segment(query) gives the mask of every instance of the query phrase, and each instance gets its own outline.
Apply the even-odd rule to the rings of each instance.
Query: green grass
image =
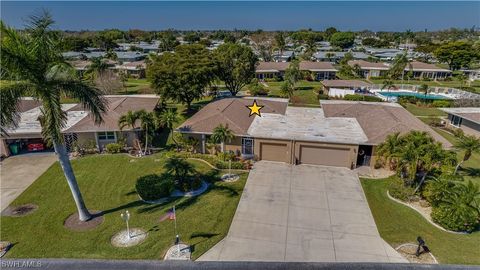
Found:
[[[421,236],[426,242],[431,251],[440,263],[457,264],[480,264],[480,232],[476,232],[468,235],[462,235],[445,232],[433,226],[414,210],[395,202],[388,198],[386,193],[389,179],[378,180],[372,179],[362,179],[362,185],[377,226],[381,236],[391,245],[395,247],[403,243],[416,243],[417,236]]]
[[[113,259],[161,259],[166,251],[174,242],[174,223],[170,221],[159,222],[159,218],[175,204],[177,212],[178,230],[182,240],[193,247],[192,259],[197,258],[223,238],[227,233],[247,177],[247,173],[242,173],[239,181],[232,183],[216,183],[204,194],[191,198],[182,198],[163,205],[149,205],[140,201],[135,190],[136,178],[151,173],[160,173],[165,159],[164,153],[138,159],[121,154],[115,155],[94,155],[72,161],[79,185],[88,208],[105,211],[105,220],[99,227],[87,232],[76,232],[66,229],[63,225],[64,220],[76,210],[72,197],[58,162],[53,165],[22,194],[12,204],[19,205],[32,202],[39,206],[38,210],[30,215],[22,217],[1,217],[1,238],[15,244],[7,254],[6,258],[80,258]],[[125,229],[125,223],[120,217],[120,213],[128,209],[131,214],[130,226],[147,230],[149,234],[145,242],[137,246],[129,248],[115,248],[110,243],[111,237],[119,231]],[[212,170],[202,162],[191,161],[197,170],[205,173]]]
[[[150,87],[150,83],[145,79],[139,79],[129,78],[125,84],[125,88],[118,91],[118,94],[153,94],[154,92],[152,88]]]
[[[416,116],[425,117],[442,117],[447,116],[447,113],[437,108],[433,107],[419,106],[415,104],[407,103],[406,104],[406,109],[412,114]]]
[[[316,92],[322,87],[321,83],[316,81],[299,81],[296,85],[296,89],[290,101],[292,105],[296,105],[300,106],[304,105],[311,106],[319,106],[319,101],[318,96]],[[269,94],[267,95],[274,97],[280,97],[281,93],[280,88],[283,82],[265,82],[268,86]]]

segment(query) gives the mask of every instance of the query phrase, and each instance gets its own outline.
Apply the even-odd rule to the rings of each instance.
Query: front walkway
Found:
[[[227,236],[198,259],[202,261],[294,261],[321,262],[407,262],[380,237],[358,178],[355,172],[344,168],[304,165],[294,166],[282,163],[260,161],[256,163],[250,174]]]
[[[13,201],[41,175],[57,160],[56,155],[52,152],[44,152],[40,153],[23,154],[7,158],[0,163],[0,190],[1,192],[0,211],[2,211],[9,206],[9,204]]]

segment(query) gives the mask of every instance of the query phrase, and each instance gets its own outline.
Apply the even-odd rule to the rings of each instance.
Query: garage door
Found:
[[[287,144],[267,143],[261,143],[260,146],[261,150],[260,155],[260,159],[262,160],[275,161],[288,162],[287,155]]]
[[[333,148],[327,147],[305,146],[300,146],[300,163],[309,164],[322,165],[331,166],[346,167],[350,167],[350,149],[346,148]]]

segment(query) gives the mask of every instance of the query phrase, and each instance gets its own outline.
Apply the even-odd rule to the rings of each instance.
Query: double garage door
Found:
[[[297,144],[294,146],[300,149],[295,149],[295,153],[298,153],[298,163],[330,166],[347,167],[351,167],[350,154],[350,149],[332,146],[318,146]],[[260,159],[264,160],[285,162],[287,163],[291,163],[290,152],[288,148],[289,145],[285,143],[260,143]]]

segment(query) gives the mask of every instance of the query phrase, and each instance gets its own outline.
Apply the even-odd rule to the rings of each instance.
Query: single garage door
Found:
[[[287,148],[287,144],[275,143],[261,143],[260,146],[260,159],[263,160],[273,161],[288,162],[287,155],[288,153]]]
[[[346,148],[323,147],[317,146],[312,146],[300,145],[300,163],[309,164],[321,165],[343,167],[350,167],[350,149]]]

